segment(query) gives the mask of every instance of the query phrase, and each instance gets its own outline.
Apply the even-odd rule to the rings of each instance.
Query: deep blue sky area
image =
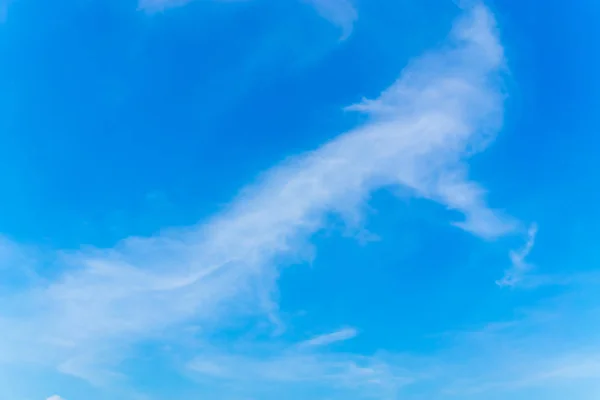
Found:
[[[599,291],[600,181],[600,77],[600,6],[591,0],[565,1],[337,0],[0,0],[0,303],[0,398],[27,400],[210,400],[333,399],[594,400],[600,397]]]
[[[441,5],[439,14],[429,17],[436,29],[422,29],[398,7],[383,3],[366,6],[365,36],[339,46],[337,29],[298,4],[245,3],[226,6],[217,2],[201,2],[153,16],[136,13],[130,2],[69,2],[57,8],[53,5],[31,6],[22,0],[11,7],[11,20],[6,20],[1,48],[9,61],[2,66],[4,92],[16,94],[2,98],[11,104],[4,109],[3,124],[8,124],[10,146],[4,146],[12,173],[2,177],[15,183],[1,185],[12,193],[9,205],[11,211],[2,216],[3,231],[22,239],[47,240],[53,245],[72,247],[84,242],[110,244],[130,234],[151,234],[163,226],[190,224],[218,209],[219,204],[229,201],[239,187],[265,169],[288,156],[317,146],[355,123],[357,118],[340,110],[366,96],[373,96],[397,77],[398,72],[412,55],[441,41],[458,11],[451,3]],[[426,4],[406,8],[420,16],[426,12]],[[393,12],[387,24],[381,24],[375,16]],[[408,37],[392,47],[389,36]],[[33,22],[26,24],[10,23],[20,17]],[[316,105],[314,92],[320,92]]]

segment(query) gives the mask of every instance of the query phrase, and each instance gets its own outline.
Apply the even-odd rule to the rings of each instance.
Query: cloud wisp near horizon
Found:
[[[556,284],[560,276],[538,274],[529,260],[540,240],[537,223],[504,209],[503,198],[489,196],[485,185],[471,170],[471,162],[493,144],[504,123],[509,68],[496,17],[483,3],[470,2],[459,10],[448,35],[431,48],[413,56],[373,97],[341,106],[344,115],[360,121],[348,129],[330,133],[320,145],[280,161],[245,184],[227,205],[191,226],[163,227],[153,236],[124,235],[115,246],[83,246],[65,250],[0,236],[0,333],[0,368],[30,368],[48,372],[113,396],[117,389],[124,399],[165,399],[209,398],[269,400],[290,392],[295,398],[360,399],[478,398],[501,399],[520,390],[537,390],[542,386],[590,382],[600,377],[599,343],[569,329],[570,322],[594,319],[598,314],[594,301],[585,296],[594,289],[574,290],[575,285],[593,287],[592,273]],[[320,235],[341,224],[352,239],[359,243],[374,198],[383,191],[398,204],[407,197],[436,208],[445,231],[467,240],[474,265],[480,262],[476,250],[493,246],[506,258],[505,274],[483,283],[504,294],[510,311],[455,324],[443,332],[421,332],[421,336],[434,335],[440,342],[392,347],[362,339],[371,330],[387,331],[388,326],[363,326],[360,319],[298,327],[282,304],[283,278],[320,258]],[[348,0],[299,0],[328,21],[317,20],[327,28],[341,30],[340,49],[350,48],[359,32],[359,3]],[[163,374],[186,380],[193,390],[157,394],[136,385],[144,368],[155,368]],[[188,4],[193,0],[141,0],[138,5],[144,15]],[[456,291],[470,290],[472,272],[446,284]],[[440,289],[436,286],[412,311],[430,310]],[[441,253],[434,261],[440,272],[451,252],[442,245],[426,250]],[[547,296],[520,306],[522,298],[531,290],[547,290]],[[43,395],[48,400],[77,400],[58,388]],[[415,328],[405,321],[395,321],[391,336]],[[364,309],[384,309],[387,316],[397,313],[393,306],[373,302]],[[318,302],[338,289],[328,286],[325,293],[302,293]],[[395,265],[393,279],[411,280],[403,265]],[[492,295],[472,290],[482,304]],[[320,93],[315,93],[300,100],[313,103]],[[564,344],[573,337],[581,338],[577,344]],[[365,277],[375,268],[364,265]],[[570,303],[581,306],[571,313]],[[413,211],[409,201],[401,206]],[[335,276],[345,273],[342,265]],[[420,259],[410,261],[418,268]]]

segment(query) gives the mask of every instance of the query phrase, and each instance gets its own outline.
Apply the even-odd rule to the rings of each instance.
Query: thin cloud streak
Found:
[[[354,354],[325,352],[309,347],[297,345],[279,351],[260,355],[209,353],[198,357],[187,365],[188,370],[197,378],[210,382],[214,385],[224,384],[223,391],[227,393],[228,384],[235,383],[236,387],[245,394],[251,395],[257,388],[278,386],[306,388],[308,386],[334,388],[336,392],[342,394],[346,392],[354,398],[367,398],[394,399],[401,389],[415,382],[417,377],[381,356],[362,356]]]
[[[226,211],[197,226],[148,238],[128,238],[112,249],[99,249],[57,254],[56,263],[66,272],[58,279],[33,286],[27,291],[2,299],[4,317],[0,316],[0,331],[11,333],[2,344],[0,361],[19,362],[34,360],[88,380],[95,380],[94,375],[108,376],[130,347],[142,340],[159,340],[165,333],[188,325],[203,326],[205,331],[214,331],[228,320],[238,318],[265,318],[278,323],[278,305],[274,295],[281,266],[291,259],[301,259],[310,237],[324,227],[329,215],[338,214],[347,220],[360,221],[362,209],[372,192],[384,187],[400,186],[410,189],[415,196],[432,200],[465,216],[454,225],[483,238],[493,238],[513,233],[519,228],[519,222],[487,206],[484,189],[468,180],[465,159],[474,152],[483,150],[501,126],[503,103],[499,82],[504,66],[503,50],[496,35],[494,17],[482,6],[476,6],[458,21],[446,45],[412,61],[396,81],[376,99],[356,105],[352,109],[369,114],[369,122],[310,152],[283,163],[264,174],[257,183],[245,189]]]
[[[358,331],[353,328],[346,328],[338,331],[323,335],[317,336],[304,342],[299,345],[305,347],[311,347],[326,346],[334,343],[348,340],[353,338],[358,335]]]
[[[505,272],[504,277],[496,282],[499,286],[504,287],[506,286],[511,287],[518,285],[522,282],[525,275],[532,267],[526,260],[526,259],[532,250],[534,245],[538,229],[537,224],[532,224],[527,233],[527,239],[523,248],[517,251],[511,251],[509,255],[511,260],[511,268]]]
[[[443,393],[453,397],[468,398],[488,393],[505,393],[506,397],[512,393],[523,389],[534,390],[549,390],[568,387],[572,398],[589,398],[576,395],[575,389],[580,390],[587,395],[600,390],[600,361],[600,344],[595,336],[583,331],[564,337],[563,327],[573,324],[578,327],[588,321],[598,321],[598,309],[595,305],[587,309],[582,303],[575,307],[559,307],[565,303],[570,303],[573,292],[579,294],[580,289],[575,289],[572,293],[561,296],[548,304],[536,304],[533,308],[522,310],[523,318],[508,322],[489,324],[478,331],[455,333],[454,349],[447,350],[445,355],[439,354],[438,363],[448,364],[436,379],[445,381]],[[457,356],[468,361],[459,365],[451,363]],[[595,332],[598,324],[594,324],[586,331]]]

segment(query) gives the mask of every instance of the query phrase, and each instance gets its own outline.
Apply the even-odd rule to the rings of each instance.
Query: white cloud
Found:
[[[45,400],[64,400],[63,398],[57,395],[54,395],[49,397]]]
[[[296,385],[332,387],[340,392],[349,391],[353,398],[369,398],[394,399],[402,388],[413,383],[417,378],[381,356],[362,356],[351,354],[322,352],[312,348],[298,345],[267,354],[253,355],[235,354],[204,354],[191,362],[188,367],[198,378],[210,380],[212,384],[224,383],[226,388],[228,383],[235,382],[236,387],[250,393],[254,390],[266,387],[272,388],[282,384],[288,387]]]
[[[345,328],[338,331],[323,335],[317,336],[302,343],[301,342],[301,346],[324,346],[338,342],[348,340],[356,337],[358,333],[356,329],[352,328]]]
[[[342,40],[346,38],[351,34],[354,24],[358,17],[357,11],[350,0],[304,0],[313,6],[321,16],[327,19],[342,29]]]
[[[487,206],[484,189],[467,179],[466,157],[484,148],[500,127],[504,100],[498,84],[503,66],[502,48],[495,33],[494,19],[486,8],[477,6],[458,22],[446,45],[412,61],[397,80],[376,99],[351,107],[369,115],[369,122],[308,153],[301,155],[270,170],[232,202],[227,210],[204,223],[185,230],[176,230],[150,238],[128,238],[114,248],[58,253],[56,262],[65,271],[60,278],[36,285],[26,292],[2,299],[4,318],[0,317],[0,331],[9,332],[0,351],[0,360],[16,362],[34,360],[58,367],[65,372],[95,381],[97,376],[110,377],[109,369],[126,356],[128,347],[141,340],[162,337],[185,325],[201,326],[204,333],[216,330],[228,319],[254,316],[277,321],[277,304],[272,295],[277,290],[276,281],[285,259],[302,257],[304,248],[311,236],[322,228],[331,212],[354,220],[372,192],[384,187],[397,186],[408,188],[417,196],[433,200],[463,215],[464,219],[454,223],[461,228],[488,239],[514,232],[518,224],[511,218]],[[335,340],[333,336],[314,339],[316,344]],[[317,363],[295,358],[299,366],[305,361],[318,370]]]
[[[531,265],[525,260],[533,248],[538,229],[536,224],[532,224],[527,233],[527,239],[523,248],[517,251],[511,251],[509,255],[511,260],[511,268],[507,270],[503,278],[496,283],[500,286],[515,286],[520,283],[527,272],[531,270]]]
[[[597,338],[600,318],[597,301],[580,303],[581,287],[576,287],[556,298],[537,302],[529,307],[516,310],[517,319],[486,324],[479,329],[446,333],[437,337],[435,341],[436,346],[443,345],[435,353],[428,356],[393,355],[382,353],[369,356],[331,352],[326,349],[297,345],[258,354],[222,353],[205,352],[188,366],[200,377],[214,384],[223,383],[224,393],[228,387],[242,388],[249,392],[257,388],[273,388],[269,393],[278,394],[282,384],[286,387],[328,386],[336,388],[340,399],[414,399],[418,398],[459,399],[518,398],[525,392],[527,398],[551,398],[596,399],[600,389],[600,345]],[[597,299],[597,286],[585,291]],[[266,396],[258,398],[280,398]]]

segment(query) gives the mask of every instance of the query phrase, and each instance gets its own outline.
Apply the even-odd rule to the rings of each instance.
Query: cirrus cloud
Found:
[[[396,81],[375,98],[347,108],[367,115],[367,122],[321,146],[275,166],[242,191],[226,210],[190,228],[169,231],[149,238],[127,238],[113,248],[54,253],[52,260],[62,272],[56,279],[34,280],[26,290],[3,298],[0,330],[8,333],[0,350],[0,361],[11,362],[35,361],[100,385],[116,375],[114,370],[136,343],[179,336],[181,329],[200,326],[205,338],[234,319],[261,318],[278,325],[277,278],[288,260],[302,259],[313,235],[326,227],[329,216],[338,215],[348,221],[361,221],[361,211],[372,193],[383,188],[400,187],[408,189],[414,196],[431,200],[462,216],[450,223],[481,238],[495,238],[520,231],[520,222],[487,204],[484,188],[468,178],[467,158],[475,152],[484,150],[502,125],[503,97],[500,82],[504,67],[504,57],[492,14],[484,6],[474,6],[457,22],[445,45],[412,60]],[[267,361],[215,351],[212,364],[198,357],[190,364],[194,370],[210,375],[229,376],[226,364],[254,372],[257,365],[265,367],[256,377],[290,380],[280,372],[290,364],[307,382],[324,372],[334,386],[342,381],[356,382],[359,376],[367,387],[406,382],[402,374],[388,372],[394,368],[378,358],[302,351],[298,348],[316,348],[355,336],[355,331],[347,330],[312,339],[288,351],[285,363],[275,355]]]

